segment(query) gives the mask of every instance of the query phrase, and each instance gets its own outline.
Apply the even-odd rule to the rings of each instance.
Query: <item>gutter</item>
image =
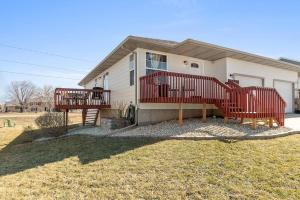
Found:
[[[135,62],[135,125],[138,125],[138,93],[137,95],[138,89],[138,80],[137,65],[137,52],[135,51],[132,53],[134,54]]]

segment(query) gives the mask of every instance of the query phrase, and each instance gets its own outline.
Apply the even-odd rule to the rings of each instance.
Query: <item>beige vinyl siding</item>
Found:
[[[166,55],[167,57],[167,71],[172,72],[200,75],[213,76],[213,71],[210,69],[212,65],[212,62],[195,58],[188,57],[180,55],[173,54],[162,52],[138,48],[136,51],[138,52],[138,65],[139,69],[138,70],[139,76],[143,76],[146,75],[146,52],[156,53],[159,54]],[[140,109],[177,109],[179,104],[150,103],[140,103],[139,106]],[[203,105],[195,104],[184,104],[183,107],[185,109],[201,109]],[[199,68],[195,69],[190,66],[191,63],[197,63],[199,64]],[[215,109],[216,107],[213,105],[208,105],[207,108],[211,108]],[[188,61],[188,65],[184,65],[184,61]]]
[[[264,79],[264,87],[273,87],[273,84],[274,80],[282,80],[297,83],[298,78],[298,74],[297,72],[285,69],[282,69],[270,66],[244,61],[230,58],[227,58],[227,77],[231,79],[230,74],[238,74],[251,76],[256,77],[260,77]]]
[[[108,78],[108,82],[109,88],[111,91],[111,101],[112,109],[116,109],[119,102],[123,102],[129,105],[129,104],[131,100],[134,104],[134,99],[135,95],[134,94],[135,86],[130,86],[130,82],[129,69],[129,54],[122,59],[111,67],[103,72],[99,75],[98,74],[97,78],[101,77],[100,82],[98,78],[98,84],[97,86],[103,87],[103,75],[107,73],[108,72],[109,73]],[[87,84],[86,83],[85,88],[93,88],[95,85],[95,78]]]
[[[245,61],[229,58],[227,58],[227,74],[228,78],[230,78],[230,74],[240,74],[245,75],[262,78],[264,83],[263,86],[265,87],[269,87],[274,88],[275,86],[275,82],[278,81],[289,82],[290,87],[292,87],[288,90],[293,93],[294,91],[294,94],[287,95],[283,93],[281,93],[282,97],[289,101],[285,103],[287,103],[288,110],[287,108],[288,113],[292,110],[294,102],[293,97],[297,96],[298,95],[296,90],[294,90],[293,85],[297,85],[298,79],[298,72],[293,71],[260,64]],[[289,97],[282,96],[285,95]]]
[[[211,62],[195,58],[188,57],[180,55],[172,54],[163,52],[148,50],[139,48],[137,49],[138,55],[138,61],[139,59],[138,65],[140,68],[140,75],[143,76],[146,74],[146,52],[154,53],[159,54],[166,55],[167,57],[167,71],[174,72],[190,74],[204,75],[207,67],[211,66]],[[192,69],[190,65],[192,62],[200,64],[198,69],[193,68]],[[184,65],[184,61],[188,61],[188,65]]]
[[[226,63],[226,58],[224,58],[212,62],[212,65],[205,70],[207,70],[206,73],[207,75],[212,76],[218,79],[223,83],[227,81],[227,77],[226,76],[227,72]]]

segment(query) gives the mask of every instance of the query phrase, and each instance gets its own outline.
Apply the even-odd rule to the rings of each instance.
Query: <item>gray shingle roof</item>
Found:
[[[289,63],[296,65],[299,65],[300,67],[300,61],[295,60],[287,58],[280,58],[279,60]]]

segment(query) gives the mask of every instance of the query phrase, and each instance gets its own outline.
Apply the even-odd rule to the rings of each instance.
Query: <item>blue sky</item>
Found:
[[[71,79],[38,77],[0,72],[0,101],[4,101],[6,97],[6,89],[9,83],[14,80],[29,80],[39,86],[46,84],[61,87],[77,87],[78,81],[128,35],[133,35],[180,41],[190,38],[275,58],[282,56],[300,60],[300,1],[294,0],[287,1],[255,0],[249,1],[227,0],[209,0],[205,1],[189,0],[184,1],[176,0],[153,0],[146,1],[136,0],[121,1],[77,0],[24,0],[3,0],[0,4],[0,71],[9,71],[23,73],[43,74],[49,76],[65,77]],[[75,58],[71,59],[13,48],[11,46],[41,51]],[[43,66],[26,65],[14,62],[38,64]]]

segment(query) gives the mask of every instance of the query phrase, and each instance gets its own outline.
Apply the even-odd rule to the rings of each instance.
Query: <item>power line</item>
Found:
[[[50,56],[54,56],[66,59],[75,60],[85,62],[96,62],[94,61],[93,61],[85,59],[73,57],[67,56],[62,55],[58,54],[45,51],[38,50],[27,48],[19,47],[3,43],[0,43],[0,47],[1,46],[9,48],[18,49],[18,50],[27,51],[29,52],[42,54]]]
[[[31,76],[43,77],[48,78],[53,78],[66,79],[79,81],[80,79],[69,78],[67,77],[56,76],[52,76],[40,74],[28,73],[16,72],[8,71],[0,70],[0,72],[14,74],[26,75]]]
[[[73,70],[75,69],[67,68],[56,67],[54,66],[44,65],[31,63],[23,62],[11,60],[3,59],[0,58],[0,61],[3,62],[14,63],[26,65],[38,67],[53,68],[61,70],[69,71],[73,71],[81,73],[87,73],[87,71]]]

